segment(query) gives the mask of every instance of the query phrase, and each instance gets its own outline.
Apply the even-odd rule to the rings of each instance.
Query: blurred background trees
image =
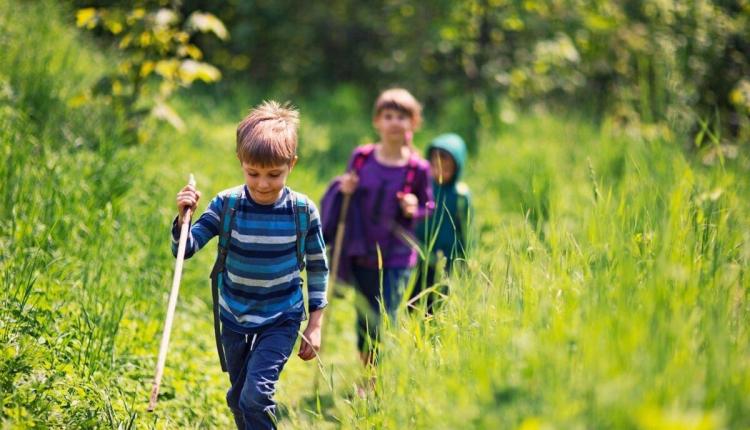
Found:
[[[345,83],[360,89],[367,101],[386,86],[404,85],[426,104],[427,119],[466,136],[474,148],[483,132],[491,132],[504,122],[512,122],[520,109],[537,108],[579,110],[619,127],[655,133],[681,133],[687,144],[747,142],[750,135],[750,0],[636,0],[627,2],[568,0],[481,0],[447,1],[379,0],[368,2],[342,0],[314,3],[291,0],[224,1],[188,0],[126,2],[122,0],[97,1],[71,0],[75,7],[168,8],[185,18],[195,11],[210,13],[223,22],[231,36],[227,41],[202,32],[191,36],[191,41],[204,55],[206,63],[218,66],[228,84],[245,83],[271,89],[293,99],[317,91],[332,90]]]

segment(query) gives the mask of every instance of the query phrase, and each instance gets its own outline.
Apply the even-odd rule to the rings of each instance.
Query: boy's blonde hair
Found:
[[[384,109],[393,109],[402,112],[407,115],[412,119],[414,130],[418,129],[421,125],[422,121],[422,106],[410,92],[402,88],[391,88],[381,93],[377,99],[374,106],[374,117],[377,117]]]
[[[260,165],[264,167],[291,163],[296,156],[297,146],[297,130],[299,123],[299,112],[288,103],[282,104],[275,101],[265,101],[252,109],[249,114],[238,124],[236,138],[236,152],[241,161]]]

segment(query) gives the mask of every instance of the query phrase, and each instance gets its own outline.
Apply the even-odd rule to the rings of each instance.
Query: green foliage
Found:
[[[743,393],[748,388],[748,332],[742,323],[748,316],[747,293],[748,235],[736,227],[750,223],[745,195],[749,185],[737,163],[725,169],[691,165],[673,142],[625,140],[594,129],[577,119],[556,120],[545,117],[524,119],[501,135],[498,145],[484,147],[470,166],[468,180],[476,198],[479,237],[465,269],[450,279],[451,296],[433,320],[406,314],[386,338],[385,357],[378,369],[376,395],[355,404],[345,424],[384,428],[514,428],[521,429],[566,428],[746,428],[750,406]],[[554,167],[545,172],[553,186],[548,192],[549,212],[542,231],[526,222],[515,187],[533,195],[533,181],[528,181],[529,163],[541,158]],[[408,398],[410,402],[394,402],[393,398]],[[502,183],[486,179],[500,176]]]
[[[712,131],[722,130],[727,141],[748,142],[747,77],[750,73],[750,7],[747,1],[684,0],[669,2],[650,0],[631,2],[539,0],[481,0],[441,1],[383,0],[365,3],[342,0],[313,5],[293,0],[248,2],[234,0],[218,4],[204,0],[185,0],[182,8],[210,10],[217,14],[237,37],[224,47],[203,39],[198,40],[212,60],[226,68],[232,79],[283,87],[288,94],[307,94],[321,86],[328,88],[346,82],[361,86],[369,96],[390,85],[405,85],[427,104],[427,116],[466,137],[472,149],[476,148],[484,130],[492,132],[504,122],[503,105],[534,106],[542,102],[567,108],[573,105],[603,119],[609,117],[622,129],[639,130],[642,124],[667,124],[672,131],[685,136],[698,132],[700,120],[713,119],[715,110],[720,112],[719,122],[711,122]]]
[[[178,130],[184,130],[184,122],[166,102],[178,87],[188,87],[196,80],[211,83],[221,79],[221,73],[215,66],[203,61],[203,51],[191,41],[197,33],[210,33],[222,40],[228,39],[229,35],[222,22],[212,14],[194,11],[185,20],[175,8],[161,7],[157,1],[145,1],[135,7],[81,8],[76,13],[76,26],[105,33],[112,39],[120,53],[120,60],[115,69],[99,81],[92,89],[92,95],[104,97],[113,104],[117,111],[123,112],[135,130],[147,114],[165,121]],[[76,102],[84,101],[87,97],[81,96]]]

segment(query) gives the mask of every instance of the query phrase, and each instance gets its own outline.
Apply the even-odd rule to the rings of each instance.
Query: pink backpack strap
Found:
[[[417,155],[413,152],[409,159],[407,166],[407,170],[404,183],[402,190],[403,193],[407,194],[412,192],[414,182],[415,182],[417,170],[419,164]]]
[[[354,172],[359,173],[367,159],[373,152],[375,148],[374,144],[368,144],[363,146],[355,157],[352,167]]]

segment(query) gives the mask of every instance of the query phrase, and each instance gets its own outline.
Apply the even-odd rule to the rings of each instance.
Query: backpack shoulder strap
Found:
[[[214,331],[217,350],[222,370],[226,372],[227,368],[224,351],[221,342],[221,331],[219,301],[219,290],[224,286],[222,285],[223,277],[219,275],[224,271],[231,233],[231,228],[235,215],[237,202],[240,197],[240,191],[236,190],[231,190],[224,200],[219,223],[220,232],[217,256],[210,276],[212,289],[212,305],[214,325]]]
[[[234,219],[236,211],[236,205],[240,196],[238,191],[234,190],[233,189],[225,199],[219,223],[220,233],[218,246],[220,255],[222,259],[222,264],[225,260],[228,249],[228,245],[231,234],[231,229]]]
[[[405,178],[404,184],[401,191],[405,194],[411,193],[413,189],[413,185],[416,178],[416,174],[419,166],[418,158],[413,152],[409,158]]]
[[[298,265],[300,272],[304,270],[305,266],[305,241],[310,225],[310,214],[309,205],[307,199],[304,195],[294,192],[292,192],[292,208],[295,220],[296,238],[296,252]]]
[[[366,161],[373,152],[374,152],[375,146],[374,144],[367,144],[362,147],[359,151],[355,157],[352,167],[352,169],[355,173],[359,173],[363,166]]]

